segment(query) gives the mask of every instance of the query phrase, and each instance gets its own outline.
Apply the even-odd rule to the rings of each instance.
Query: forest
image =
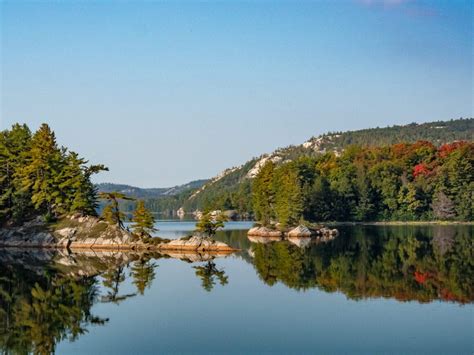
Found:
[[[11,129],[0,132],[0,225],[19,224],[36,216],[42,215],[48,220],[52,220],[60,215],[78,213],[86,215],[97,215],[97,192],[90,176],[107,169],[104,165],[88,165],[87,161],[76,153],[58,145],[55,134],[47,124],[44,124],[33,134],[27,125],[14,124]]]
[[[419,141],[413,144],[401,143],[389,146],[375,147],[350,146],[340,155],[333,152],[315,157],[302,157],[278,166],[270,161],[263,167],[253,182],[252,189],[253,206],[256,219],[266,226],[277,222],[281,228],[294,225],[304,221],[316,222],[325,221],[390,221],[447,220],[472,221],[474,208],[474,143],[462,141],[442,145],[438,147],[427,141]]]

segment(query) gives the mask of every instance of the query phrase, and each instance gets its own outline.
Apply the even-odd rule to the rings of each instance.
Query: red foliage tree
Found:
[[[414,166],[413,171],[413,177],[415,178],[421,175],[424,176],[426,176],[431,172],[427,165],[425,163],[421,163]]]
[[[463,141],[459,141],[455,142],[442,145],[438,150],[438,154],[441,158],[445,158],[446,157],[456,150],[464,146],[469,143]]]

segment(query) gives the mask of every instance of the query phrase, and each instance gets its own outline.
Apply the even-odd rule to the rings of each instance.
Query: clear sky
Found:
[[[180,2],[78,1],[23,2],[1,0],[1,102],[0,121],[2,130],[15,122],[26,122],[35,130],[41,122],[48,122],[57,133],[58,141],[94,162],[107,164],[111,171],[100,176],[97,180],[125,183],[146,187],[174,186],[197,178],[212,177],[225,168],[241,164],[253,157],[282,146],[301,143],[310,137],[324,132],[473,116],[473,6],[471,1],[362,0],[346,1],[260,1]]]

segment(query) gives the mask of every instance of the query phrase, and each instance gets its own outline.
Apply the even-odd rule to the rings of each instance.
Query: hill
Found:
[[[192,181],[186,184],[176,186],[168,188],[141,188],[129,185],[123,184],[105,183],[95,184],[99,192],[120,192],[128,196],[138,199],[151,199],[163,197],[168,196],[172,196],[180,194],[188,190],[195,190],[200,188],[210,180],[202,179],[204,180],[198,180]]]
[[[279,148],[272,152],[252,159],[240,166],[227,169],[217,176],[207,181],[194,189],[187,189],[171,196],[161,195],[156,198],[152,198],[147,201],[147,207],[157,212],[172,211],[182,207],[187,211],[192,211],[196,209],[235,209],[242,213],[252,211],[250,192],[252,180],[259,172],[266,162],[270,160],[277,165],[304,156],[316,156],[330,152],[334,152],[337,156],[346,148],[351,145],[370,146],[384,146],[403,142],[412,143],[421,140],[427,140],[438,146],[447,143],[461,140],[474,141],[474,118],[439,121],[420,124],[412,123],[407,125],[365,129],[356,131],[338,132],[332,132],[311,138],[302,144]]]

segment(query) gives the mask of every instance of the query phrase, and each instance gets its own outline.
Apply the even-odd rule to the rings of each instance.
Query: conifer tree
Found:
[[[0,225],[9,220],[17,223],[27,213],[31,206],[29,193],[19,193],[19,186],[18,171],[25,163],[25,153],[29,148],[31,137],[31,132],[26,125],[14,124],[11,129],[0,132]]]
[[[279,170],[277,176],[278,182],[274,181],[275,199],[275,212],[277,219],[280,224],[281,228],[286,228],[287,226],[297,224],[301,219],[303,210],[301,188],[297,172],[293,170],[291,165],[288,165]]]
[[[111,192],[109,193],[103,192],[99,194],[100,198],[107,200],[109,204],[104,207],[102,214],[103,219],[110,224],[117,225],[120,229],[124,229],[124,223],[126,216],[120,209],[119,200],[135,200],[121,193],[117,192]]]
[[[139,200],[138,202],[132,218],[132,229],[133,233],[139,236],[144,237],[150,237],[152,233],[156,231],[154,227],[155,219],[151,213],[145,207],[144,200]]]
[[[224,225],[227,220],[226,216],[222,213],[214,217],[208,212],[204,213],[196,225],[196,231],[204,234],[210,237],[214,236],[219,229],[224,227]]]
[[[55,134],[47,124],[43,124],[36,133],[32,137],[30,149],[27,155],[27,165],[18,173],[21,177],[21,186],[23,191],[31,191],[32,195],[31,200],[34,206],[37,210],[46,212],[53,215],[56,202],[61,202],[61,190],[55,179],[60,172],[64,163],[62,152],[57,146]]]
[[[274,195],[273,186],[273,176],[275,167],[273,161],[268,161],[261,169],[257,176],[255,178],[252,187],[253,207],[256,218],[259,221],[264,225],[269,225],[274,215],[273,210]]]

